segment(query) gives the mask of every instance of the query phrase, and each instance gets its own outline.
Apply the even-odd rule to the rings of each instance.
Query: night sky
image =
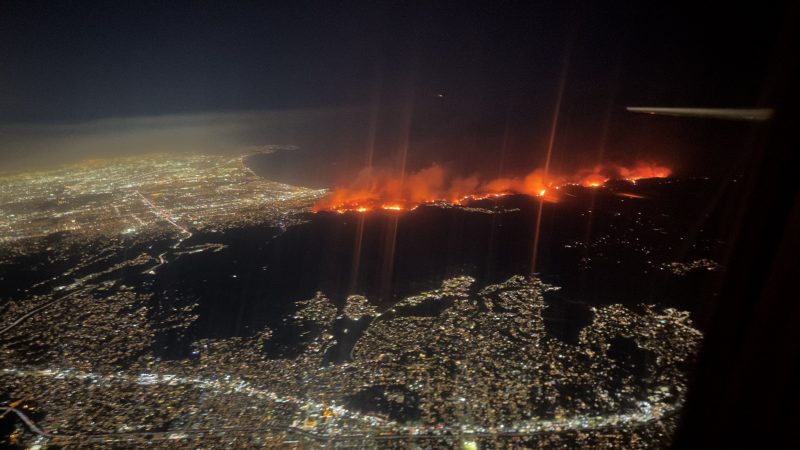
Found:
[[[267,144],[298,145],[308,156],[338,167],[338,177],[363,164],[374,131],[375,163],[393,166],[407,141],[409,168],[441,161],[459,172],[528,170],[541,165],[561,74],[567,75],[553,162],[556,168],[592,165],[601,158],[622,162],[644,159],[666,162],[685,174],[708,168],[710,161],[736,160],[754,125],[637,116],[623,111],[626,105],[751,107],[763,104],[771,54],[781,25],[781,6],[682,6],[669,2],[406,2],[147,2],[5,1],[0,8],[0,163],[43,162],[136,151],[189,150],[234,152]]]

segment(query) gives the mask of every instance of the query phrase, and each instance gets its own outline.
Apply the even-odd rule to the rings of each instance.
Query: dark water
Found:
[[[326,152],[317,152],[307,149],[282,149],[267,153],[259,153],[248,156],[246,160],[247,166],[260,176],[268,180],[294,185],[315,188],[326,188],[335,184],[332,167],[336,166],[337,158],[330,156],[320,156]]]

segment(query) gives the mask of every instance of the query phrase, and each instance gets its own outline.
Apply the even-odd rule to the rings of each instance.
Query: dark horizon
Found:
[[[781,5],[753,10],[742,6],[682,8],[676,5],[589,5],[578,2],[539,4],[510,3],[495,9],[476,2],[423,5],[396,3],[353,5],[299,4],[272,6],[248,2],[235,9],[208,2],[112,4],[11,2],[4,4],[1,51],[8,63],[1,68],[0,141],[6,166],[25,161],[33,165],[54,160],[155,151],[236,152],[240,149],[268,145],[296,145],[321,167],[336,167],[335,179],[346,178],[366,163],[369,147],[374,147],[373,163],[398,168],[398,155],[406,153],[408,170],[435,163],[450,164],[456,173],[490,175],[524,173],[542,165],[558,87],[564,75],[564,91],[554,149],[553,168],[571,171],[603,161],[626,163],[645,159],[667,164],[684,174],[730,173],[757,128],[749,124],[635,116],[623,110],[630,105],[745,107],[763,106],[772,48],[780,25]],[[175,118],[194,124],[190,130],[174,125]]]

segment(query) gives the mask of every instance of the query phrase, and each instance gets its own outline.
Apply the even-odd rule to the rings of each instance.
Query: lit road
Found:
[[[182,242],[192,237],[192,233],[185,228],[180,226],[172,219],[168,213],[158,207],[137,190],[136,192],[141,198],[143,202],[151,211],[155,215],[163,219],[175,227],[183,234],[172,247],[174,249],[178,248]],[[144,270],[143,273],[153,274],[158,268],[167,263],[165,256],[168,252],[164,252],[158,255],[159,264]]]
[[[170,216],[167,212],[157,207],[152,201],[148,199],[142,194],[138,191],[135,192],[140,196],[142,200],[149,209],[158,217],[160,217],[178,229],[178,230],[187,235],[180,241],[187,239],[192,236],[191,232],[177,224]]]
[[[1,336],[28,318],[36,314],[54,304],[61,301],[79,294],[85,293],[90,288],[85,288],[68,294],[50,301],[41,306],[38,307],[23,315],[10,324],[1,329],[0,330],[0,336]]]
[[[15,408],[11,407],[0,407],[0,411],[3,411],[3,415],[9,412],[15,413],[26,425],[30,430],[36,434],[41,436],[52,437],[53,435],[47,433],[36,425],[35,423],[22,412]]]
[[[190,384],[220,393],[232,390],[238,393],[279,402],[287,402],[302,405],[313,404],[317,407],[335,409],[338,415],[361,421],[366,431],[355,430],[332,434],[320,433],[315,430],[285,426],[247,427],[217,427],[197,429],[177,429],[160,432],[144,431],[124,431],[94,434],[68,435],[47,434],[27,418],[22,419],[37,434],[69,441],[96,442],[127,441],[140,438],[172,440],[185,438],[193,434],[213,433],[252,434],[281,432],[298,435],[320,442],[374,441],[420,441],[442,439],[456,439],[469,440],[486,438],[531,437],[575,431],[598,431],[620,429],[640,428],[674,416],[680,412],[682,404],[674,404],[659,410],[653,410],[645,403],[636,410],[600,416],[586,416],[578,415],[549,420],[531,420],[514,428],[501,426],[496,429],[489,429],[464,426],[401,426],[394,422],[348,410],[340,406],[329,405],[295,397],[283,397],[270,391],[250,386],[246,382],[226,376],[220,378],[227,380],[181,377],[176,375],[148,373],[129,375],[119,373],[104,375],[69,369],[22,370],[14,369],[1,369],[4,373],[20,375],[46,376],[58,378],[72,377],[97,383],[103,383],[119,379],[145,385],[154,384]]]

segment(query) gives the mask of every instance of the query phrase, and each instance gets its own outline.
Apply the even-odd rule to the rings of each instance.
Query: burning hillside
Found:
[[[523,194],[539,197],[545,201],[557,201],[559,188],[566,185],[581,185],[587,187],[599,187],[613,179],[621,179],[636,183],[638,179],[668,177],[672,171],[664,166],[647,163],[639,163],[630,167],[614,165],[600,165],[568,175],[547,174],[539,168],[522,177],[506,177],[484,180],[476,175],[466,177],[450,175],[441,165],[436,164],[402,177],[387,171],[374,168],[365,168],[347,185],[334,188],[330,194],[315,205],[314,211],[363,212],[380,209],[401,211],[413,209],[422,204],[440,202],[459,204],[466,201],[512,194]]]

